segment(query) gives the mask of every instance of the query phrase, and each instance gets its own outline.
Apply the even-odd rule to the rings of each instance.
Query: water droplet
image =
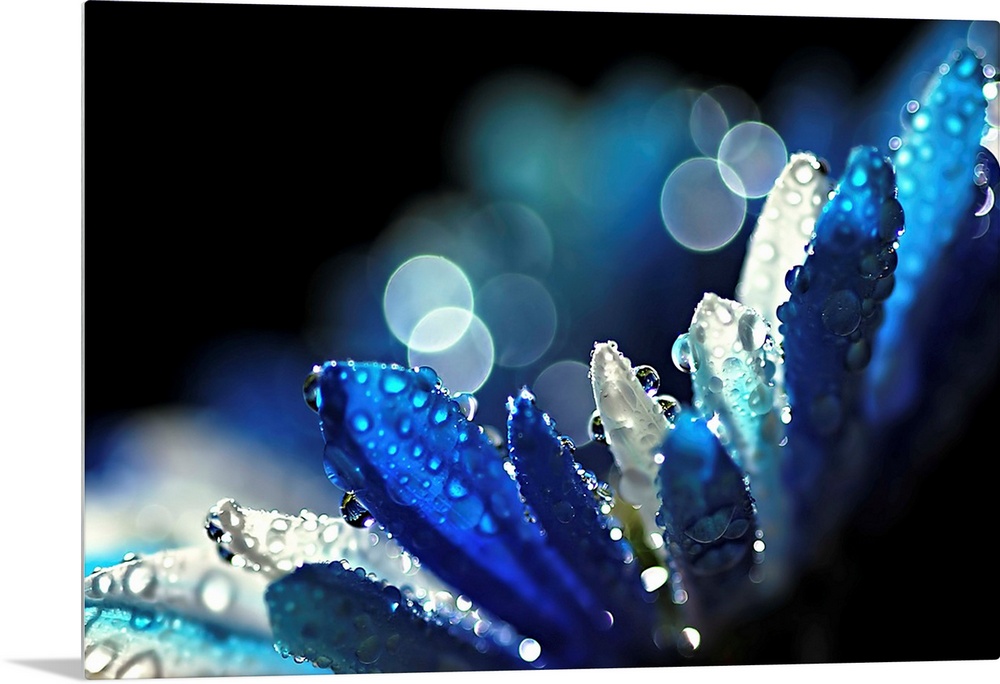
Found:
[[[386,585],[382,592],[389,606],[390,611],[394,612],[398,609],[402,602],[402,595],[400,590],[396,587],[392,585]]]
[[[768,331],[767,325],[763,318],[752,312],[746,312],[740,318],[738,325],[738,338],[744,350],[748,351],[754,351],[761,348],[765,341]]]
[[[849,335],[856,330],[861,320],[861,312],[860,301],[856,293],[851,290],[845,289],[831,293],[824,302],[821,316],[824,326],[832,333],[839,336]]]
[[[606,431],[605,431],[599,411],[595,410],[590,417],[589,430],[589,435],[592,441],[603,444],[607,443]]]
[[[796,265],[787,272],[785,278],[785,286],[791,294],[803,295],[809,290],[810,282],[809,272],[803,265]]]
[[[308,375],[303,384],[303,397],[307,406],[315,412],[319,412],[320,396],[319,390],[321,374],[319,367],[314,367],[313,372]]]
[[[654,399],[660,407],[664,416],[669,423],[673,424],[681,410],[680,402],[673,396],[664,394],[654,397]]]
[[[355,413],[352,419],[352,423],[355,429],[359,432],[365,432],[371,428],[372,422],[370,417],[365,413],[360,411]]]
[[[660,383],[660,377],[656,369],[648,365],[640,365],[633,370],[634,374],[645,392],[650,395],[654,395],[658,391]]]
[[[112,577],[109,573],[105,573],[94,580],[91,584],[91,594],[96,597],[102,597],[108,594],[112,589],[114,585],[114,581]]]
[[[805,185],[809,183],[813,180],[815,173],[810,163],[799,163],[794,172],[794,179],[801,184]]]
[[[696,364],[690,343],[689,338],[687,333],[683,333],[676,338],[671,350],[671,357],[674,364],[677,369],[685,373],[691,373],[697,370]]]
[[[866,367],[871,357],[871,347],[869,343],[866,339],[862,338],[854,342],[849,347],[845,359],[846,368],[851,371],[859,371]]]
[[[94,675],[104,672],[114,661],[118,656],[119,646],[111,641],[93,645],[85,652],[84,659],[84,666],[85,672],[89,675]]]
[[[378,660],[382,652],[382,642],[378,635],[371,635],[360,643],[354,654],[362,664],[373,664]]]
[[[461,392],[456,394],[452,397],[457,403],[462,414],[467,421],[472,421],[478,408],[478,403],[474,395],[470,393]]]
[[[896,252],[891,245],[886,245],[876,253],[869,253],[864,255],[859,264],[858,269],[861,276],[865,279],[872,280],[891,274],[895,269],[898,259]]]
[[[349,491],[345,493],[341,503],[341,513],[343,518],[350,526],[361,529],[370,527],[374,522],[374,518],[360,502],[353,491]]]
[[[895,151],[899,149],[902,145],[902,139],[898,136],[894,136],[889,139],[888,144],[889,149]]]
[[[447,488],[447,492],[450,497],[454,499],[459,499],[468,495],[469,491],[468,487],[457,477],[453,477],[448,483]]]
[[[138,564],[131,567],[127,572],[124,579],[125,588],[134,595],[146,598],[151,598],[155,591],[156,587],[156,578],[154,572],[148,565],[142,564]]]
[[[391,395],[400,393],[407,386],[406,376],[403,371],[393,368],[382,373],[381,385],[384,392]]]

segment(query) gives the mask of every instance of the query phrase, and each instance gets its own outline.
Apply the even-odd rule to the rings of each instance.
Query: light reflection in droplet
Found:
[[[538,400],[539,405],[556,421],[559,431],[572,439],[578,448],[590,442],[590,418],[595,408],[592,385],[589,376],[589,366],[577,360],[563,360],[550,365],[539,374],[531,388]]]
[[[487,282],[476,294],[477,312],[492,332],[496,350],[496,364],[505,367],[521,367],[529,365],[538,359],[547,351],[555,336],[557,321],[557,311],[551,295],[542,283],[531,277],[519,274],[503,274]]]
[[[404,262],[391,276],[385,288],[383,306],[385,317],[391,331],[403,344],[408,344],[418,323],[434,310],[451,307],[472,311],[473,297],[471,284],[462,270],[452,262],[440,256],[421,255]],[[465,331],[465,326],[448,331],[453,339],[444,347],[452,345]],[[440,332],[435,344],[440,345],[447,336]]]
[[[739,124],[731,129],[725,136],[719,146],[719,171],[730,190],[745,197],[752,198],[762,197],[768,193],[787,162],[787,151],[783,141],[774,129],[763,123],[750,121]]]
[[[481,319],[473,315],[466,330],[456,342],[446,349],[432,353],[410,348],[408,354],[408,362],[411,367],[422,366],[429,366],[437,372],[443,383],[452,393],[477,391],[485,382],[489,376],[494,362],[494,344],[490,332]]]
[[[681,245],[695,251],[712,251],[727,245],[739,231],[746,215],[746,199],[740,194],[734,193],[723,180],[719,170],[722,165],[713,159],[701,157],[690,159],[677,166],[664,183],[660,200],[661,216],[668,233]]]
[[[992,209],[995,203],[995,196],[992,187],[987,186],[984,200],[982,205],[975,211],[975,216],[980,217],[987,215]]]

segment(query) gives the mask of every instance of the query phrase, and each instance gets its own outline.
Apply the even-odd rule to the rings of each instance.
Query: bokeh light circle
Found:
[[[471,319],[474,299],[471,284],[462,269],[448,259],[434,255],[421,255],[408,260],[398,267],[389,279],[384,291],[383,309],[387,324],[395,337],[412,348],[411,341],[416,327],[423,319],[436,310],[446,308],[455,308],[467,310],[471,314],[462,325],[462,318],[452,316],[449,320],[454,324],[451,328],[439,330],[433,336],[425,335],[432,343],[429,348],[423,349],[419,346],[421,339],[416,340],[418,351],[437,351],[453,344],[464,334]],[[438,323],[446,323],[443,318]]]
[[[471,323],[472,312],[460,307],[442,307],[432,311],[422,318],[413,329],[407,344],[409,348],[426,352],[433,352],[442,351],[455,344]]]
[[[590,441],[589,429],[591,416],[596,407],[587,364],[573,360],[562,360],[550,365],[539,374],[531,388],[537,399],[539,407],[551,416],[556,423],[558,432],[571,438],[577,447],[582,446]]]
[[[408,362],[411,367],[428,366],[434,369],[440,377],[444,386],[453,394],[460,392],[472,393],[478,390],[487,380],[492,370],[494,361],[494,346],[491,334],[481,319],[472,314],[465,332],[453,344],[440,351],[426,351],[410,348],[408,354]]]
[[[740,230],[746,214],[746,198],[741,194],[731,190],[720,174],[720,167],[726,166],[713,159],[698,157],[685,161],[676,167],[664,183],[660,201],[661,217],[668,232],[678,243],[693,251],[712,251],[727,245]]]
[[[719,146],[720,173],[727,186],[734,192],[748,198],[760,198],[768,193],[787,162],[787,150],[782,139],[773,128],[760,122],[751,121],[740,123],[729,130],[723,138]]]
[[[691,137],[698,149],[706,156],[713,157],[717,154],[719,146],[729,127],[727,116],[720,103],[707,93],[702,93],[695,101],[692,106],[689,123]]]
[[[497,365],[505,367],[521,367],[529,365],[541,357],[549,348],[554,338],[557,325],[557,312],[553,299],[543,284],[534,278],[520,274],[504,274],[489,280],[476,294],[477,313],[490,328],[495,344]]]

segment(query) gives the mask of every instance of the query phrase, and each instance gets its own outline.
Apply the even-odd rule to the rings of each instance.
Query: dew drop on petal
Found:
[[[861,319],[861,303],[856,293],[851,290],[844,289],[831,293],[824,302],[821,316],[824,326],[835,335],[842,336],[850,335],[857,329]]]
[[[374,522],[374,518],[364,507],[352,491],[345,492],[341,505],[341,513],[343,518],[350,526],[361,529],[370,527]]]
[[[685,373],[692,373],[697,369],[689,339],[687,333],[683,333],[676,338],[671,350],[671,357],[674,364],[677,369]]]
[[[660,383],[660,376],[654,367],[647,365],[640,365],[633,370],[634,375],[645,392],[650,395],[654,395],[658,391]]]

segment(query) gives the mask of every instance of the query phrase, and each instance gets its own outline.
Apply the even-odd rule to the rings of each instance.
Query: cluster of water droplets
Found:
[[[95,569],[84,581],[85,618],[84,641],[84,669],[88,678],[111,679],[212,674],[276,674],[289,672],[273,656],[271,633],[267,613],[261,600],[267,581],[265,577],[236,571],[221,562],[212,546],[201,546],[161,552],[147,556],[127,554],[117,566]],[[233,633],[233,625],[239,625],[238,633]]]

